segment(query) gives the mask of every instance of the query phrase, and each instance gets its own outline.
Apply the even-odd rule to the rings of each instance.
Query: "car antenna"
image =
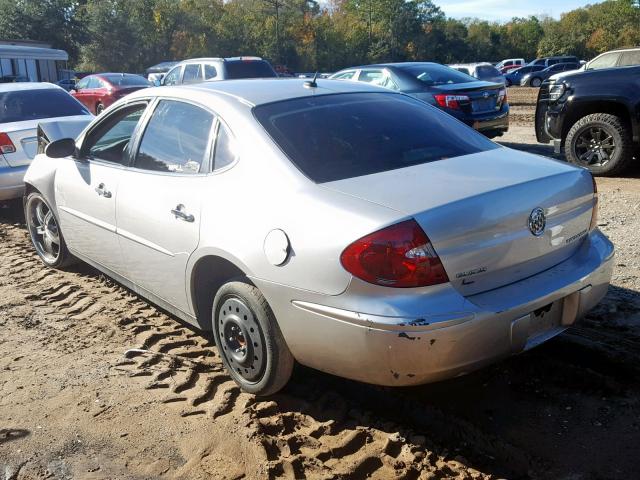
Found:
[[[310,81],[308,81],[308,80],[304,82],[304,86],[308,88],[317,88],[318,86],[316,81],[318,76],[318,71],[316,71],[312,80]]]

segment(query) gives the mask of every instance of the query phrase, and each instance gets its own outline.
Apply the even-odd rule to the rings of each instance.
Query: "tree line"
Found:
[[[28,39],[45,41],[69,53],[71,66],[77,70],[142,72],[145,68],[161,61],[207,56],[258,55],[296,71],[333,71],[351,65],[377,62],[426,60],[444,63],[476,61],[494,61],[511,57],[523,57],[528,60],[541,56],[571,54],[586,59],[613,48],[640,45],[640,0],[609,0],[565,13],[558,20],[545,16],[531,16],[498,23],[475,18],[459,19],[448,18],[432,0],[330,0],[320,3],[315,0],[0,0],[0,39]]]

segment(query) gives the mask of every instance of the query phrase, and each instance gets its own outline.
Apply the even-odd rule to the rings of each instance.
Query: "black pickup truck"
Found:
[[[539,142],[546,143],[553,141],[557,154],[563,149],[566,158],[569,162],[588,168],[595,175],[615,175],[623,171],[631,162],[640,144],[640,66],[630,66],[577,72],[546,81],[542,84],[538,96],[535,119],[536,136]]]

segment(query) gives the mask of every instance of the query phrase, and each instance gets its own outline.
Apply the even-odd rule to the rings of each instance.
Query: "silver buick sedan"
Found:
[[[74,259],[85,261],[183,320],[213,332],[222,359],[231,376],[246,391],[262,395],[274,393],[288,382],[294,361],[336,375],[380,385],[415,385],[461,375],[501,358],[527,350],[567,329],[606,294],[612,271],[614,247],[596,227],[597,192],[589,171],[499,146],[447,114],[412,97],[360,83],[279,79],[234,81],[142,90],[123,98],[90,123],[76,139],[54,138],[28,168],[25,214],[33,245],[45,265],[60,269]]]

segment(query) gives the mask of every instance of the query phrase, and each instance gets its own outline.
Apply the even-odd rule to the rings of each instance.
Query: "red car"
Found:
[[[143,77],[139,75],[123,73],[103,73],[101,74],[90,75],[85,77],[77,83],[71,94],[91,111],[98,115],[106,108],[117,100],[134,91],[152,86],[150,82]]]

